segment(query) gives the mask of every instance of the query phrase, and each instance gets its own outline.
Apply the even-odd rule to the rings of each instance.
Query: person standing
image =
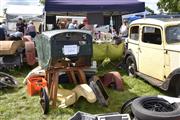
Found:
[[[17,23],[16,24],[16,31],[21,32],[24,34],[24,24],[22,18],[19,18]]]
[[[27,27],[27,34],[31,36],[33,39],[36,35],[36,30],[35,26],[32,21],[30,21]]]
[[[89,21],[86,17],[83,21],[83,25],[85,25],[80,29],[87,30],[91,31],[92,35],[94,34],[94,27],[93,26],[89,24]]]
[[[127,37],[128,35],[128,22],[125,20],[123,20],[123,23],[120,28],[120,36],[123,37]]]
[[[0,23],[0,40],[5,40],[6,39],[6,35],[5,30],[1,22]]]
[[[75,20],[68,25],[68,29],[77,29],[78,25],[77,24],[77,20]]]

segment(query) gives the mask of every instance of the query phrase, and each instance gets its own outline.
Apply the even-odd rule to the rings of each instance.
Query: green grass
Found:
[[[83,98],[79,99],[74,105],[67,108],[62,109],[60,108],[55,109],[51,109],[49,114],[47,115],[43,115],[41,109],[39,102],[39,96],[35,96],[31,97],[27,95],[26,88],[26,86],[22,83],[25,76],[26,76],[30,69],[27,68],[27,67],[20,70],[12,70],[7,72],[11,74],[12,75],[14,75],[17,79],[19,83],[19,87],[15,89],[8,89],[0,90],[0,120],[66,120],[75,113],[75,112],[80,111],[88,112],[93,114],[111,112],[117,112],[125,101],[133,97],[138,96],[154,95],[163,94],[163,92],[156,88],[150,85],[142,80],[138,78],[134,78],[128,77],[126,73],[125,72],[110,65],[106,65],[106,66],[99,68],[98,76],[99,75],[101,75],[106,72],[110,71],[119,70],[124,80],[125,91],[117,91],[110,88],[106,88],[107,91],[109,96],[109,103],[108,107],[103,107],[97,102],[93,104],[89,103]]]

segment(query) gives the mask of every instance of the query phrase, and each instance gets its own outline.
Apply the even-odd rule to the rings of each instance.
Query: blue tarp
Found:
[[[144,2],[140,2],[136,0],[46,0],[45,7],[45,11],[48,12],[82,12],[80,11],[87,12],[94,12],[111,11],[118,11],[126,13],[132,13],[141,12],[145,10],[145,6]]]

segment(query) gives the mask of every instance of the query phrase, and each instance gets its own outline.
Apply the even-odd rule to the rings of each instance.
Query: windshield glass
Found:
[[[167,27],[166,32],[166,37],[167,43],[171,44],[172,43],[180,43],[180,25],[175,25],[177,26],[173,26]]]

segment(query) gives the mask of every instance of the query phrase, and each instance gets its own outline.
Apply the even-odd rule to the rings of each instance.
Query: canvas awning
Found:
[[[127,14],[128,13],[133,13],[142,12],[145,10],[145,6],[144,2],[140,2],[136,0],[46,0],[45,7],[45,11],[48,13],[66,12],[106,12],[106,11],[123,13]]]

